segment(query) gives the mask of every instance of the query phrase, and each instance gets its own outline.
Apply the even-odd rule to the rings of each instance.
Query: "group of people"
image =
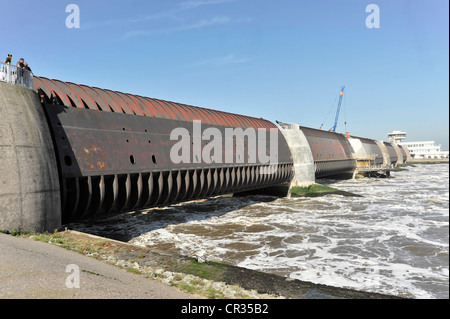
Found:
[[[11,59],[12,55],[8,55],[7,60],[5,60],[5,67],[1,66],[0,71],[0,81],[14,82],[17,84],[28,86],[32,83],[32,71],[30,67],[27,62],[25,62],[24,58],[19,59],[16,65],[16,70],[10,67]]]
[[[19,59],[19,60],[16,65],[17,69],[18,77],[22,77],[23,75],[23,70],[26,70],[30,72],[30,73],[32,72],[30,67],[29,67],[28,63],[24,61],[24,58]]]
[[[31,72],[31,68],[29,67],[28,63],[24,61],[24,58],[21,58],[17,63],[17,65],[16,65],[19,72],[19,69],[25,70],[29,70],[27,71]]]

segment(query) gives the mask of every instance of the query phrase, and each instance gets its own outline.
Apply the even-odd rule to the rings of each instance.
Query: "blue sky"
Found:
[[[0,24],[3,30],[0,57],[12,52],[14,62],[23,56],[37,75],[220,110],[280,121],[296,122],[304,126],[328,129],[333,126],[336,98],[342,85],[347,87],[337,131],[344,132],[346,128],[351,134],[376,139],[387,139],[387,133],[395,129],[407,131],[408,141],[434,140],[449,149],[449,2],[445,0],[277,0],[195,0],[165,1],[77,0],[63,1],[1,0],[3,9]],[[80,7],[80,28],[67,28],[65,22],[68,15],[64,10],[70,2]],[[373,3],[380,8],[380,28],[366,28],[366,6]]]

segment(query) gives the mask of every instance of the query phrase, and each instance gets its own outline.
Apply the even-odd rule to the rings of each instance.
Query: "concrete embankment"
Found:
[[[129,299],[133,298],[146,299],[177,299],[200,298],[200,296],[184,293],[163,283],[152,280],[143,281],[141,277],[93,258],[85,257],[89,252],[88,246],[79,246],[81,254],[56,246],[73,247],[69,241],[64,242],[64,236],[56,234],[50,236],[41,234],[35,237],[47,242],[41,242],[0,233],[0,299]],[[50,245],[47,241],[52,241],[55,245]]]
[[[0,82],[0,218],[0,229],[20,229],[24,231],[38,231],[53,230],[61,225],[61,213],[60,190],[57,165],[51,135],[37,94],[32,90],[16,85]]]
[[[199,262],[191,258],[167,253],[162,251],[156,251],[109,239],[72,231],[66,231],[52,234],[28,235],[30,237],[57,245],[103,261],[125,269],[135,274],[151,279],[156,279],[188,293],[214,299],[219,298],[230,298],[234,299],[245,298],[266,298],[270,299],[281,298],[322,299],[394,299],[399,297],[334,287],[296,280],[292,280],[279,276],[224,264],[209,262]]]

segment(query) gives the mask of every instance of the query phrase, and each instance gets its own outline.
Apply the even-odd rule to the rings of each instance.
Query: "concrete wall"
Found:
[[[315,183],[315,170],[314,161],[310,146],[303,132],[299,129],[299,125],[295,123],[281,123],[282,128],[281,131],[290,149],[293,158],[294,166],[294,177],[291,183],[291,186],[308,186]]]
[[[400,164],[404,162],[403,158],[403,154],[400,148],[397,144],[392,144],[393,148],[394,146],[395,151],[397,154],[397,159],[398,157],[397,164]]]
[[[389,154],[390,160],[390,164],[392,167],[396,167],[398,160],[397,152],[396,151],[392,143],[388,142],[383,142],[386,147],[387,150]]]
[[[409,150],[406,146],[402,146],[406,154],[406,160],[403,160],[406,162],[404,163],[409,162],[412,160],[411,155]]]
[[[37,94],[29,89],[11,84],[0,82],[0,229],[4,230],[43,231],[52,231],[61,225],[61,208],[58,172],[52,140],[47,122]]]
[[[377,141],[377,143],[382,153],[383,157],[383,166],[389,168],[391,167],[391,162],[389,153],[386,147],[386,146],[383,141]]]

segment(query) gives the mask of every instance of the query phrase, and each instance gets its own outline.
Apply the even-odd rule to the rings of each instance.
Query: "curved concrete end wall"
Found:
[[[401,149],[397,144],[392,144],[393,147],[397,155],[397,157],[398,159],[396,164],[400,164],[404,163],[402,150]]]
[[[402,149],[405,151],[406,155],[406,159],[404,159],[405,164],[406,162],[410,162],[412,158],[411,157],[410,151],[409,150],[406,146],[402,146]]]
[[[383,165],[390,168],[391,167],[395,167],[397,164],[399,158],[398,158],[396,149],[394,147],[391,143],[387,142],[379,141],[377,143],[383,155]]]
[[[391,167],[391,162],[389,153],[386,146],[383,141],[378,141],[376,142],[380,149],[382,153],[383,159],[383,166],[389,168]]]
[[[37,94],[30,89],[10,84],[0,82],[0,229],[7,230],[40,231],[53,231],[61,225],[61,208],[58,172],[52,140],[47,122]]]
[[[291,182],[291,186],[308,186],[315,183],[315,169],[313,156],[308,142],[303,132],[299,128],[299,124],[287,124],[283,123],[281,131],[290,149],[293,158],[294,166],[294,176]]]
[[[406,148],[406,151],[405,148],[403,146],[399,145],[397,145],[399,148],[402,154],[403,159],[402,163],[406,163],[408,160],[408,155],[409,151],[408,153]]]
[[[390,166],[391,164],[393,168],[394,167],[397,165],[398,159],[397,153],[392,143],[386,142],[384,142],[384,143],[389,154],[390,160]]]

